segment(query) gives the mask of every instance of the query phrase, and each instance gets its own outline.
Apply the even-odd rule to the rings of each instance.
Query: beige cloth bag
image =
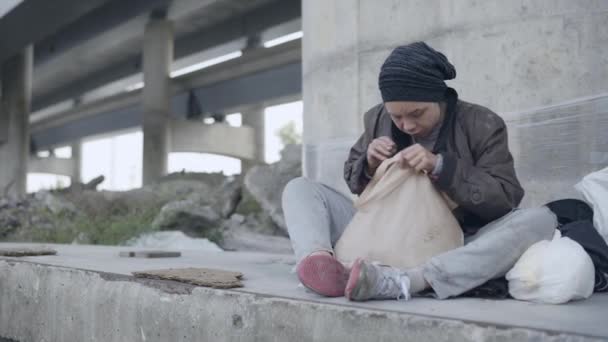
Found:
[[[463,245],[463,233],[451,210],[455,205],[445,196],[435,189],[427,175],[416,173],[413,169],[400,167],[397,155],[396,156],[383,162],[364,191],[355,202],[356,213],[335,246],[335,252],[338,259],[343,262],[349,263],[360,257],[366,260],[401,268],[410,268],[420,265],[436,255]]]

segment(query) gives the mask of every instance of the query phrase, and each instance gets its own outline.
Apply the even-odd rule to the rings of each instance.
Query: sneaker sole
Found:
[[[305,287],[321,295],[329,297],[337,297],[344,296],[344,291],[348,277],[346,269],[342,264],[333,257],[328,255],[314,255],[306,258],[301,261],[298,267],[297,272],[299,280]]]
[[[366,277],[365,266],[362,259],[357,259],[353,264],[345,289],[345,295],[349,300],[354,301],[363,301],[367,298],[362,298],[363,286],[360,285],[365,283]]]

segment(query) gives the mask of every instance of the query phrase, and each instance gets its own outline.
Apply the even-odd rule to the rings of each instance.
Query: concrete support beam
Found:
[[[173,57],[173,27],[170,21],[163,19],[152,18],[146,27],[144,38],[143,59],[144,87],[142,93],[144,146],[143,151],[143,184],[150,184],[167,173],[167,162],[169,150],[168,122],[170,106],[171,93],[170,68]]]
[[[81,173],[82,153],[82,145],[81,141],[77,141],[71,144],[71,149],[72,171],[71,176],[71,180],[72,184],[82,181]]]
[[[70,0],[57,0],[53,1],[20,1],[19,5],[0,20],[0,63],[5,61],[24,47],[39,41],[48,35],[53,33],[82,16],[110,1],[108,0],[92,0],[88,1]],[[35,25],[23,25],[24,22],[28,22],[35,23]]]
[[[5,195],[14,197],[26,195],[27,166],[30,147],[29,126],[29,119],[31,96],[33,60],[33,47],[29,46],[25,49],[2,64],[0,68],[1,85],[0,124],[7,128],[4,132],[4,142],[0,142],[0,196]]]
[[[136,48],[139,44],[142,27],[140,23],[141,16],[121,25],[121,20],[145,8],[152,8],[164,2],[170,5],[168,14],[170,19],[182,25],[180,37],[175,37],[175,58],[180,59],[207,49],[213,49],[226,43],[241,39],[251,34],[266,34],[266,30],[298,18],[301,14],[301,0],[245,1],[206,0],[202,1],[189,0],[181,1],[157,0],[132,0],[130,1],[112,1],[91,16],[81,18],[63,31],[40,43],[47,52],[53,46],[52,55],[61,55],[59,59],[48,60],[38,68],[34,93],[35,100],[33,106],[35,111],[70,98],[74,98],[86,92],[129,76],[140,71],[140,55]],[[75,42],[94,33],[96,31],[104,32],[94,39],[74,46]],[[71,61],[78,60],[79,64],[76,68]],[[199,25],[208,22],[212,25]]]
[[[182,152],[213,153],[250,161],[256,157],[254,138],[255,134],[253,127],[232,127],[226,124],[213,124],[211,125],[200,122],[181,120],[175,120],[170,123],[171,131],[171,152]]]
[[[253,141],[254,155],[252,160],[242,160],[241,172],[244,173],[255,165],[262,164],[265,162],[265,108],[262,104],[248,109],[241,112],[242,118],[242,124],[247,127],[251,127],[253,130]]]
[[[189,92],[193,88],[206,111],[224,114],[242,112],[254,104],[263,103],[265,107],[301,100],[301,45],[298,40],[271,48],[257,50],[248,53],[239,58],[173,79],[172,86],[172,104],[171,115],[175,117],[186,117]],[[79,106],[44,118],[32,118],[31,125],[33,140],[38,148],[42,149],[70,142],[87,136],[106,133],[140,126],[142,122],[141,91],[137,90]]]
[[[339,1],[325,2],[321,0],[302,1],[302,20],[304,34],[302,43],[303,55],[303,102],[304,106],[303,121],[303,172],[307,176],[348,193],[343,177],[343,164],[346,159],[349,148],[363,130],[362,117],[365,109],[360,100],[363,95],[360,91],[364,84],[369,84],[366,90],[375,95],[377,91],[370,79],[361,77],[368,71],[376,74],[380,66],[370,63],[360,65],[359,42],[359,17],[363,12],[359,11],[359,2]],[[397,24],[386,18],[377,19],[377,25],[388,26]]]
[[[4,144],[8,141],[9,135],[9,116],[6,111],[3,110],[2,105],[2,79],[2,75],[0,70],[0,145]]]
[[[72,183],[79,181],[79,177],[75,179],[74,169],[75,171],[77,164],[74,159],[51,157],[42,158],[36,157],[30,157],[28,164],[28,172],[37,173],[47,173],[59,175],[67,176],[72,178]]]

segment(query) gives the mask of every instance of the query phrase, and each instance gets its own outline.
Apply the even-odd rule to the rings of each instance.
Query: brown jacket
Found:
[[[484,107],[458,100],[456,92],[450,88],[448,97],[446,114],[433,152],[443,154],[443,168],[435,183],[438,189],[445,192],[459,206],[454,213],[466,233],[474,233],[477,229],[491,221],[501,217],[519,205],[524,193],[515,173],[513,159],[508,147],[507,130],[504,121],[495,113]],[[406,141],[398,144],[401,149],[411,144],[411,138],[403,133],[398,132],[384,106],[380,104],[370,109],[364,116],[365,131],[352,148],[344,167],[344,175],[347,185],[354,194],[360,194],[365,188],[369,181],[364,172],[367,165],[366,152],[371,140],[381,136],[387,136],[395,139],[395,135],[406,136]]]

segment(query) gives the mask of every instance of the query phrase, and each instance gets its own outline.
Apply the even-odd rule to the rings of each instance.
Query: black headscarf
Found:
[[[423,42],[416,42],[411,44],[395,48],[382,65],[379,77],[379,86],[384,102],[395,101],[409,101],[438,102],[445,98],[447,86],[444,80],[449,80],[456,77],[456,71],[454,67],[443,54],[433,49]]]

